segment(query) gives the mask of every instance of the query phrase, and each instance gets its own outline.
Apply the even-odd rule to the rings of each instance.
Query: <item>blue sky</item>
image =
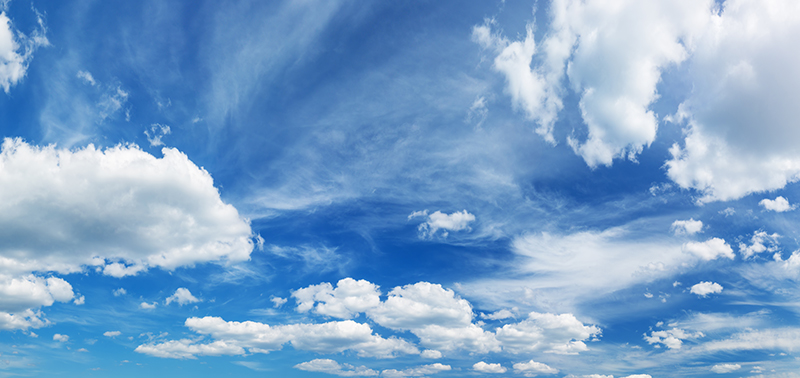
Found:
[[[800,171],[795,106],[800,100],[800,52],[793,48],[800,33],[800,5],[790,0],[663,1],[583,0],[462,2],[246,1],[127,2],[0,1],[0,122],[3,140],[0,155],[0,376],[32,376],[441,377],[798,377],[800,341],[800,248],[797,227]]]

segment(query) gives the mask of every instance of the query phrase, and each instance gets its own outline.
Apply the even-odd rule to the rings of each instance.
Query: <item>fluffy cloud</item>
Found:
[[[33,53],[38,47],[50,45],[45,35],[46,31],[42,17],[37,14],[39,27],[29,37],[17,32],[14,28],[11,21],[4,11],[0,15],[0,85],[6,93],[9,93],[10,87],[18,83],[26,74],[28,65],[33,57]]]
[[[209,335],[218,341],[223,341],[227,351],[236,351],[222,354],[243,354],[246,347],[250,353],[265,353],[281,349],[285,343],[291,343],[294,349],[311,351],[319,353],[336,353],[348,350],[356,351],[359,356],[389,358],[401,353],[406,354],[418,354],[419,350],[404,340],[393,338],[386,339],[374,334],[370,326],[349,320],[316,324],[296,324],[273,326],[267,324],[249,321],[243,322],[227,322],[218,317],[188,318],[185,325],[197,333]],[[188,342],[180,340],[141,345],[135,351],[160,357],[185,358],[189,355],[205,355],[207,350],[214,352],[217,348],[212,348],[213,344],[203,344],[196,341]]]
[[[541,49],[537,51],[532,25],[528,26],[524,41],[511,42],[491,32],[491,23],[473,28],[473,39],[485,48],[492,47],[498,51],[493,68],[505,75],[508,84],[507,89],[515,106],[523,108],[530,119],[539,122],[538,132],[553,142],[552,127],[558,111],[562,108],[561,97],[567,92],[560,87],[565,67],[569,86],[580,96],[579,106],[589,135],[583,142],[574,137],[568,139],[571,146],[590,166],[611,165],[613,159],[619,157],[632,159],[655,139],[658,123],[655,114],[647,108],[659,97],[656,90],[663,68],[685,61],[690,53],[692,37],[709,22],[713,5],[712,1],[653,1],[645,3],[625,0],[617,1],[611,6],[605,1],[564,1],[551,2],[551,23]],[[539,63],[531,67],[534,56]]]
[[[172,296],[166,298],[165,303],[167,305],[174,301],[175,302],[182,306],[186,304],[199,302],[202,300],[193,296],[189,290],[185,288],[178,288]]]
[[[690,292],[699,296],[704,297],[710,294],[720,293],[723,289],[723,287],[717,283],[712,282],[708,281],[704,281],[699,283],[692,286]]]
[[[63,279],[55,277],[44,278],[33,275],[29,275],[16,278],[0,275],[0,329],[11,330],[18,329],[39,328],[49,323],[41,318],[41,314],[31,310],[44,306],[49,306],[56,302],[69,302],[75,297],[71,285]]]
[[[711,367],[710,370],[715,373],[722,374],[729,373],[740,369],[742,365],[736,364],[731,364],[725,363],[727,364],[718,364]]]
[[[671,229],[675,235],[692,235],[702,231],[703,224],[702,221],[696,220],[692,218],[688,220],[677,220],[672,223]]]
[[[786,198],[779,196],[774,200],[766,199],[762,199],[759,203],[760,206],[764,207],[765,210],[779,212],[784,212],[796,209],[796,205],[791,205]]]
[[[534,377],[541,374],[556,374],[560,371],[543,363],[537,362],[533,360],[526,362],[516,363],[512,366],[516,373],[521,373],[528,377]]]
[[[751,238],[751,244],[747,245],[743,243],[739,243],[739,250],[743,258],[746,259],[763,252],[775,252],[778,248],[778,238],[781,236],[774,232],[772,235],[768,234],[764,231],[756,231]]]
[[[381,372],[381,376],[392,378],[403,377],[420,377],[435,374],[444,371],[452,370],[450,366],[439,363],[433,363],[435,364],[424,365],[412,368],[402,370],[390,369],[384,370]]]
[[[107,337],[115,337],[121,335],[121,332],[119,331],[108,331],[103,333],[103,335]]]
[[[232,345],[224,341],[219,340],[205,344],[197,343],[193,340],[185,339],[179,340],[172,340],[156,344],[144,344],[137,347],[135,352],[163,358],[186,359],[196,359],[197,355],[204,356],[241,355],[245,353],[244,349],[237,345]]]
[[[248,259],[253,247],[249,223],[240,217],[235,208],[222,202],[209,174],[195,165],[179,150],[164,148],[162,158],[157,158],[133,146],[118,146],[101,151],[91,146],[76,150],[58,149],[54,146],[40,147],[31,146],[19,139],[4,139],[0,156],[0,191],[4,199],[0,207],[0,272],[23,274],[34,271],[78,272],[89,266],[96,266],[106,274],[119,277],[134,274],[150,267],[169,269],[213,261],[240,261]]]
[[[673,328],[669,330],[653,331],[649,336],[645,333],[644,338],[649,344],[662,344],[670,349],[680,349],[684,340],[700,338],[706,336],[701,332],[692,333],[679,328]]]
[[[53,335],[53,340],[56,341],[61,342],[65,342],[69,341],[69,336],[67,335],[59,334],[57,333]]]
[[[295,365],[294,368],[305,371],[318,372],[341,376],[376,376],[380,374],[376,371],[363,366],[356,367],[349,364],[342,364],[330,359],[315,359],[313,360]]]
[[[145,302],[141,302],[139,307],[142,309],[146,309],[148,310],[156,308],[157,304],[157,302],[149,303]]]
[[[723,240],[715,237],[703,242],[688,242],[683,245],[682,249],[686,252],[693,254],[703,260],[708,261],[722,257],[730,259],[734,259],[733,249]]]
[[[571,314],[555,314],[531,312],[526,320],[513,324],[508,324],[496,330],[496,337],[502,344],[504,350],[514,353],[527,353],[541,351],[560,354],[575,354],[589,349],[583,341],[599,335],[602,331],[597,326],[586,326]]]
[[[730,0],[695,39],[695,49],[687,67],[693,86],[688,98],[680,107],[678,119],[687,120],[686,136],[682,146],[673,146],[671,160],[666,164],[668,176],[683,188],[695,188],[703,194],[701,201],[726,200],[739,198],[750,193],[779,189],[800,177],[800,156],[793,142],[798,136],[795,108],[800,96],[796,84],[800,78],[800,68],[796,65],[800,52],[786,48],[800,31],[800,4],[791,0],[778,0],[766,2],[750,0]]]
[[[314,285],[294,291],[292,295],[298,303],[297,311],[304,312],[313,309],[315,313],[344,319],[351,319],[359,313],[369,310],[378,306],[380,302],[380,294],[379,287],[365,280],[355,280],[351,278],[345,278],[340,280],[335,288],[329,283]]]
[[[473,370],[483,373],[504,373],[508,370],[499,363],[488,363],[481,361],[473,365]]]
[[[476,217],[465,210],[448,214],[437,211],[429,215],[426,210],[421,212],[415,212],[409,215],[409,219],[417,217],[427,217],[426,222],[420,224],[418,228],[421,237],[426,238],[432,238],[439,230],[443,230],[442,236],[447,237],[449,232],[466,230],[470,230],[469,223],[475,221]]]

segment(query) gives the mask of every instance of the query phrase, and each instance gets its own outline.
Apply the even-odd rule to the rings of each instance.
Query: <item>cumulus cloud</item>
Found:
[[[513,368],[516,373],[524,374],[527,377],[534,377],[541,374],[556,374],[560,371],[543,363],[538,362],[531,360],[527,362],[522,362],[513,364]]]
[[[735,199],[751,193],[778,189],[800,178],[800,154],[792,142],[798,135],[795,125],[795,105],[800,99],[800,92],[795,84],[800,78],[800,69],[795,63],[800,57],[800,52],[786,48],[800,31],[800,4],[791,0],[776,0],[767,3],[749,0],[727,0],[720,12],[695,39],[695,51],[687,67],[693,84],[688,99],[680,106],[678,118],[687,121],[686,136],[682,144],[673,146],[671,160],[666,164],[668,176],[682,187],[698,189],[704,196],[699,200],[704,202]]]
[[[351,278],[344,278],[338,282],[335,289],[329,282],[314,285],[294,291],[292,295],[298,303],[297,310],[301,312],[312,310],[319,314],[345,319],[351,319],[359,313],[369,310],[379,305],[380,301],[380,292],[378,286],[364,280],[355,280]]]
[[[197,343],[193,340],[187,339],[171,340],[156,344],[144,344],[137,347],[134,351],[140,353],[162,358],[185,359],[196,359],[197,355],[206,356],[237,355],[245,354],[244,349],[239,346],[228,344],[227,342],[219,340],[209,343]]]
[[[442,358],[443,354],[440,352],[441,351],[428,349],[421,352],[420,357],[428,359],[437,359]]]
[[[348,350],[355,351],[359,356],[366,357],[391,358],[399,354],[420,354],[418,349],[404,340],[392,337],[387,339],[375,334],[369,325],[355,322],[351,320],[339,321],[316,324],[296,324],[272,326],[267,324],[249,321],[242,322],[226,321],[218,317],[193,318],[186,319],[185,325],[197,333],[211,336],[218,342],[222,340],[230,353],[219,354],[243,354],[246,347],[250,353],[265,353],[282,349],[284,344],[290,343],[294,349],[323,353],[336,353]],[[217,348],[212,348],[214,343],[204,343],[197,341],[174,340],[166,342],[145,344],[138,347],[135,351],[159,357],[178,358],[190,358],[189,355],[205,355],[206,350],[216,353]]]
[[[669,330],[653,331],[649,336],[645,333],[644,338],[649,344],[661,344],[670,349],[680,349],[682,346],[683,340],[700,338],[706,336],[701,332],[689,332],[679,328],[673,328]]]
[[[725,364],[717,364],[711,367],[710,370],[715,373],[722,374],[729,373],[740,369],[741,365],[737,364],[733,364],[727,363]]]
[[[786,198],[779,196],[774,200],[766,199],[762,199],[759,203],[765,210],[779,212],[784,212],[796,209],[796,205],[791,205]]]
[[[118,288],[113,291],[113,295],[116,297],[121,296],[127,294],[127,291],[123,288]]]
[[[46,37],[46,28],[42,16],[37,13],[38,28],[33,31],[30,36],[26,36],[15,29],[12,22],[4,11],[0,15],[0,85],[6,93],[9,93],[10,88],[18,83],[26,74],[29,64],[33,57],[33,52],[39,47],[44,46],[48,46],[49,42]]]
[[[447,371],[451,370],[451,366],[438,363],[433,363],[435,364],[424,365],[412,368],[404,369],[405,370],[387,369],[382,371],[381,376],[392,378],[405,377],[420,377],[435,374],[443,371]]]
[[[688,242],[683,245],[682,249],[686,252],[693,254],[703,260],[708,261],[722,257],[727,258],[732,260],[735,257],[732,249],[724,240],[715,237],[703,242]]]
[[[583,341],[601,334],[601,329],[595,326],[586,326],[571,314],[555,314],[531,312],[526,320],[517,323],[504,325],[496,330],[496,338],[503,344],[503,349],[512,353],[527,353],[540,351],[561,354],[577,354],[589,349]]]
[[[53,340],[55,341],[62,342],[66,342],[69,340],[69,336],[67,335],[59,334],[57,333],[53,335]]]
[[[348,364],[342,364],[330,359],[314,359],[314,360],[301,363],[294,366],[294,368],[305,371],[318,372],[335,375],[351,377],[354,376],[376,376],[380,373],[364,366],[358,366],[358,367]]]
[[[692,218],[688,220],[677,220],[672,223],[671,229],[675,235],[692,235],[702,231],[703,224],[702,221],[696,220]]]
[[[85,304],[85,296],[81,295],[80,296],[76,296],[73,302],[76,305],[81,305]]]
[[[103,333],[104,336],[109,337],[115,337],[121,335],[121,332],[119,331],[107,331]]]
[[[703,281],[697,284],[696,284],[691,287],[690,292],[697,295],[703,297],[705,297],[710,294],[722,293],[723,287],[717,283],[712,282],[708,281]]]
[[[157,158],[131,145],[98,150],[92,145],[76,150],[58,149],[54,146],[40,147],[31,146],[20,139],[4,139],[0,156],[0,187],[4,200],[0,205],[0,250],[4,256],[0,261],[0,272],[23,274],[34,271],[81,272],[88,266],[100,268],[103,273],[119,277],[131,275],[151,267],[168,269],[215,261],[242,261],[248,259],[253,247],[250,226],[233,207],[222,202],[209,173],[190,162],[186,155],[175,149],[163,148],[163,158]]]
[[[169,305],[171,302],[175,302],[182,306],[186,304],[193,303],[201,302],[202,300],[197,298],[193,296],[189,290],[185,288],[178,288],[173,295],[165,299],[165,305]]]
[[[149,142],[151,147],[155,147],[159,146],[164,145],[162,138],[172,132],[169,126],[156,123],[150,126],[149,130],[146,129],[144,132]]]
[[[488,363],[481,361],[473,365],[473,370],[483,373],[504,373],[508,370],[499,363]]]
[[[272,303],[273,301],[273,306],[274,308],[278,308],[282,306],[284,304],[288,302],[288,299],[279,297],[273,297],[270,299]]]
[[[468,224],[476,220],[475,216],[469,213],[465,210],[448,214],[437,211],[429,215],[426,210],[421,212],[415,212],[409,215],[409,219],[417,217],[427,217],[426,221],[418,226],[421,238],[431,238],[440,230],[442,230],[442,236],[447,237],[450,232],[467,230],[471,230]]]
[[[147,310],[151,309],[155,309],[157,306],[157,302],[149,303],[145,302],[141,302],[139,307],[142,309],[147,309]]]
[[[739,251],[743,258],[746,259],[754,256],[757,254],[764,252],[774,252],[778,250],[778,238],[781,236],[776,233],[768,234],[764,230],[760,231],[756,231],[751,238],[750,245],[743,243],[739,243]]]
[[[72,287],[69,283],[59,277],[50,277],[46,278],[33,275],[27,275],[19,277],[13,277],[0,274],[0,329],[12,330],[17,329],[39,328],[48,324],[47,320],[42,318],[41,313],[33,310],[43,306],[50,306],[55,302],[70,302],[74,297]]]

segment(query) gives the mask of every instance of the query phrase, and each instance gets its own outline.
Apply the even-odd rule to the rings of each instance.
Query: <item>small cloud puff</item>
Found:
[[[725,364],[718,364],[711,367],[710,370],[715,373],[722,374],[729,373],[740,369],[742,365],[736,364],[731,364],[727,363]]]
[[[140,305],[140,308],[143,309],[152,309],[156,308],[157,304],[157,302],[154,302],[151,304],[144,302],[143,301]]]
[[[121,296],[127,294],[127,291],[123,288],[119,288],[113,291],[113,295],[116,297]]]
[[[119,331],[108,331],[103,333],[103,335],[107,337],[115,337],[121,335],[121,332]]]
[[[789,211],[795,209],[797,205],[790,205],[787,199],[779,195],[775,200],[764,199],[759,202],[759,205],[763,207],[767,211],[784,212]]]
[[[169,305],[171,302],[175,302],[182,306],[186,304],[199,302],[203,301],[193,296],[189,290],[185,288],[178,288],[174,294],[166,299],[165,305]]]
[[[484,373],[504,373],[508,370],[499,363],[486,363],[481,361],[473,365],[473,370]]]
[[[470,231],[469,223],[475,221],[476,217],[465,210],[448,214],[437,211],[429,215],[427,210],[422,211],[416,211],[409,215],[408,219],[419,217],[427,217],[426,222],[420,224],[418,228],[421,238],[431,238],[440,230],[442,230],[442,236],[446,238],[450,232],[466,230]]]
[[[703,260],[708,261],[723,257],[730,259],[734,259],[733,249],[723,240],[715,237],[703,242],[687,242],[682,247],[683,251],[691,253],[695,255]]]
[[[62,342],[66,342],[69,340],[69,336],[56,333],[56,334],[53,335],[53,340],[55,341]]]
[[[672,232],[676,235],[692,235],[702,231],[703,224],[702,221],[696,220],[691,218],[688,220],[677,220],[671,224],[671,228]]]
[[[708,281],[703,281],[691,287],[690,292],[699,296],[704,297],[710,294],[720,293],[723,289],[723,287],[717,283],[712,282]]]
[[[288,301],[288,299],[279,297],[273,297],[270,299],[274,304],[273,308],[278,308],[280,307]]]
[[[560,371],[543,363],[537,362],[532,360],[522,363],[516,363],[512,366],[516,373],[521,373],[528,377],[533,377],[539,374],[556,374]]]
[[[76,305],[83,305],[85,302],[85,296],[81,295],[75,298],[73,302]]]

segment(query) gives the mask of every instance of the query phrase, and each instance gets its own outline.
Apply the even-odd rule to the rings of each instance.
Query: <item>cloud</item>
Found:
[[[673,328],[669,330],[655,331],[651,332],[650,337],[645,333],[644,338],[649,344],[662,344],[670,349],[681,349],[683,340],[705,337],[705,333],[699,332],[692,333],[679,328]]]
[[[195,359],[197,355],[208,356],[235,355],[241,355],[245,353],[243,348],[235,345],[231,345],[227,342],[218,340],[210,343],[202,344],[195,343],[193,340],[185,339],[179,340],[172,340],[156,344],[144,344],[139,346],[134,350],[135,352],[163,358],[184,359]]]
[[[732,248],[723,240],[715,237],[703,242],[688,242],[684,244],[682,248],[684,251],[695,255],[703,260],[708,261],[723,257],[733,260],[735,256],[734,256]]]
[[[589,349],[583,341],[601,334],[601,329],[595,326],[586,326],[571,314],[555,314],[531,312],[526,320],[517,323],[504,325],[496,330],[496,338],[502,343],[503,349],[515,354],[536,352],[540,351],[559,354],[577,354]]]
[[[508,370],[499,363],[488,363],[481,361],[473,365],[473,370],[483,373],[504,373]]]
[[[131,145],[98,150],[92,145],[75,150],[31,146],[20,139],[4,139],[0,156],[0,187],[5,199],[0,206],[0,251],[4,255],[0,273],[23,274],[34,271],[79,272],[89,267],[99,267],[105,274],[120,277],[135,274],[151,267],[170,269],[206,262],[242,261],[248,259],[253,247],[250,226],[231,205],[223,203],[210,175],[190,161],[186,155],[175,149],[163,148],[163,158],[157,158]]]
[[[70,302],[74,297],[72,287],[69,283],[59,277],[50,277],[46,278],[33,275],[27,275],[19,277],[11,277],[0,273],[0,329],[13,330],[18,329],[39,328],[48,324],[47,320],[42,318],[42,314],[32,310],[44,306],[50,306],[55,302]]]
[[[551,3],[551,22],[539,49],[534,40],[534,25],[527,26],[524,40],[511,42],[491,31],[491,22],[473,29],[473,39],[485,48],[493,48],[498,52],[493,68],[504,74],[507,82],[506,92],[510,94],[514,105],[525,110],[528,118],[539,123],[537,131],[549,141],[553,142],[552,129],[558,112],[563,106],[561,100],[567,89],[561,87],[564,71],[570,88],[580,96],[579,106],[583,120],[588,128],[588,137],[584,140],[570,136],[567,141],[589,166],[611,165],[614,158],[627,158],[632,160],[655,139],[659,121],[649,107],[658,97],[657,88],[663,69],[685,61],[689,56],[693,35],[709,21],[713,3],[698,1],[617,2],[614,7],[599,1],[560,1]]]
[[[363,366],[358,367],[348,364],[342,364],[330,359],[315,359],[313,360],[295,365],[294,368],[305,371],[326,373],[327,374],[350,377],[355,376],[376,376],[380,374],[376,371]]]
[[[46,28],[42,17],[37,11],[37,16],[38,28],[34,30],[30,36],[26,36],[15,29],[12,22],[4,11],[0,14],[0,87],[8,94],[11,87],[15,85],[25,77],[29,64],[33,57],[33,52],[39,47],[44,46],[48,46],[49,42],[46,37]]]
[[[189,290],[185,288],[178,288],[172,296],[168,297],[165,301],[165,305],[169,305],[173,301],[177,303],[181,306],[185,305],[185,304],[201,302],[202,300],[197,298],[193,296]]]
[[[698,220],[696,221],[692,218],[688,220],[677,220],[672,223],[671,229],[675,235],[692,235],[702,231],[703,223]]]
[[[127,294],[127,291],[123,288],[118,288],[113,291],[113,295],[116,297],[121,296]]]
[[[81,305],[85,304],[85,296],[81,295],[80,296],[76,296],[73,302],[76,305]]]
[[[466,230],[471,230],[468,224],[476,220],[475,215],[468,213],[465,209],[461,212],[455,212],[451,214],[447,214],[437,211],[429,215],[426,210],[421,212],[417,211],[409,215],[409,219],[417,217],[427,217],[426,222],[420,224],[418,228],[421,238],[432,238],[439,230],[443,230],[442,236],[447,237],[450,232]]]
[[[739,243],[739,251],[743,258],[746,259],[754,256],[757,254],[764,252],[774,252],[778,250],[778,238],[781,236],[774,232],[772,235],[768,234],[764,231],[756,231],[751,238],[751,245],[747,245],[743,243]]]
[[[338,282],[335,289],[328,283],[314,285],[294,291],[292,295],[298,303],[297,311],[304,312],[313,309],[315,313],[345,319],[351,319],[359,313],[369,310],[378,306],[380,302],[378,286],[364,280],[355,280],[351,278],[344,278]]]
[[[53,340],[55,341],[62,342],[66,342],[69,340],[69,336],[56,333],[56,334],[53,335]]]
[[[440,352],[441,351],[428,349],[421,352],[420,357],[428,359],[437,359],[442,358],[443,354]]]
[[[338,353],[347,350],[355,351],[359,356],[366,357],[391,358],[399,354],[419,354],[419,350],[410,343],[394,337],[386,339],[374,334],[370,326],[350,320],[313,324],[303,323],[273,326],[267,324],[249,321],[242,322],[226,321],[218,317],[193,318],[186,319],[185,325],[197,333],[210,336],[218,341],[224,340],[228,352],[219,354],[244,354],[244,347],[251,353],[265,353],[282,349],[284,344],[290,343],[294,349],[323,353]],[[216,353],[217,348],[208,349],[215,343],[205,344],[198,341],[176,340],[166,342],[145,344],[138,347],[135,351],[159,357],[176,358],[190,358],[189,355],[205,355],[206,349]],[[183,351],[179,353],[174,350]]]
[[[775,329],[753,330],[748,330],[736,333],[725,339],[707,342],[696,347],[696,352],[727,352],[740,351],[763,350],[773,350],[794,351],[800,348],[800,329],[794,328],[773,328]]]
[[[279,297],[274,297],[270,299],[273,303],[273,307],[275,308],[279,308],[280,307],[284,304],[288,302],[288,299]]]
[[[447,371],[451,370],[451,366],[438,363],[433,363],[435,364],[423,365],[417,367],[404,369],[405,370],[387,369],[382,371],[381,376],[392,378],[393,377],[420,377],[435,374],[443,371]]]
[[[723,287],[717,283],[715,283],[708,281],[704,281],[699,283],[692,286],[690,292],[699,296],[704,297],[710,294],[714,294],[722,292]]]
[[[500,320],[510,318],[515,318],[515,316],[514,312],[510,311],[507,309],[502,309],[490,314],[481,314],[481,317],[486,319],[495,320]],[[516,311],[516,309],[513,310]]]
[[[717,364],[711,367],[710,370],[715,373],[719,374],[723,374],[732,372],[740,369],[741,365],[737,364],[733,364],[728,363],[724,364]]]
[[[531,360],[527,362],[514,363],[513,368],[517,374],[523,374],[527,377],[534,377],[541,374],[556,374],[560,371],[543,363],[538,362]]]
[[[147,309],[147,310],[151,309],[155,309],[157,305],[157,302],[153,302],[152,304],[146,302],[142,302],[139,307],[142,309]]]
[[[107,331],[103,333],[104,336],[109,337],[115,337],[121,335],[121,332],[119,331]]]
[[[81,79],[92,86],[94,86],[97,84],[90,72],[79,70],[76,75],[77,78]]]
[[[156,123],[151,125],[149,131],[145,130],[144,132],[151,147],[155,147],[163,145],[162,138],[163,137],[170,134],[171,131],[169,126]]]
[[[777,0],[766,3],[747,0],[726,1],[720,11],[694,39],[694,53],[687,66],[688,75],[692,80],[692,89],[687,99],[679,108],[677,119],[687,121],[683,143],[674,145],[671,151],[672,157],[666,164],[668,176],[683,188],[695,188],[703,194],[702,202],[737,199],[751,193],[778,189],[800,178],[800,155],[792,142],[800,135],[794,126],[796,117],[796,104],[800,99],[795,83],[800,79],[800,68],[796,65],[800,52],[786,48],[800,31],[800,4],[791,0]]]
[[[790,205],[787,199],[779,195],[775,200],[766,199],[762,199],[758,204],[766,209],[764,210],[779,212],[784,212],[796,209],[796,205]]]

